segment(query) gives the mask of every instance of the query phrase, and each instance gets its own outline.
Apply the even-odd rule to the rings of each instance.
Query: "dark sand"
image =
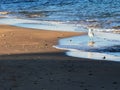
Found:
[[[100,61],[81,58],[77,58],[66,56],[63,51],[58,50],[54,48],[52,48],[52,45],[57,44],[57,40],[60,38],[67,37],[75,35],[82,35],[82,33],[77,34],[79,33],[59,32],[50,31],[38,30],[28,29],[15,27],[3,25],[1,25],[0,28],[0,42],[1,40],[0,47],[0,90],[120,90],[120,62]]]

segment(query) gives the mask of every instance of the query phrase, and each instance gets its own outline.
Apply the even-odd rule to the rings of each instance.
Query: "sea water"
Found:
[[[90,41],[88,36],[73,37],[59,40],[59,45],[53,46],[57,48],[69,50],[66,54],[70,56],[80,57],[104,59],[105,60],[115,60],[119,61],[120,59],[120,0],[14,0],[16,1],[10,0],[1,0],[0,5],[0,15],[1,19],[0,20],[0,24],[5,24],[22,27],[49,30],[65,31],[72,32],[88,32],[88,29],[93,29],[94,35],[95,33],[94,39],[94,43]]]

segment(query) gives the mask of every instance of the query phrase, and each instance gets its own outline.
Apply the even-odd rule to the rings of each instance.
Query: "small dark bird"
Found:
[[[106,59],[105,55],[103,58],[104,59]]]

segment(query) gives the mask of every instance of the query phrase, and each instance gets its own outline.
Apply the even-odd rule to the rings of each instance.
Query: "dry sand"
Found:
[[[57,40],[60,38],[67,37],[75,35],[81,35],[84,33],[77,33],[49,31],[42,30],[28,29],[4,25],[0,25],[0,90],[120,90],[120,63],[118,62],[101,61],[79,58],[70,57],[65,55],[63,51],[58,50],[52,47],[53,45],[57,44]]]
[[[17,54],[24,53],[33,53],[40,52],[38,53],[43,52],[41,53],[46,52],[57,52],[58,50],[52,47],[53,45],[57,44],[57,40],[64,37],[67,37],[75,35],[81,35],[85,33],[83,33],[63,32],[52,31],[42,30],[28,29],[22,28],[18,27],[20,28],[14,26],[0,25],[0,43],[1,41],[0,46],[0,54],[14,54],[19,53]]]

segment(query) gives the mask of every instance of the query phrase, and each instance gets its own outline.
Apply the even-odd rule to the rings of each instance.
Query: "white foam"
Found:
[[[2,18],[4,19],[0,19],[0,24],[6,24],[16,26],[28,28],[39,29],[49,30],[60,31],[76,32],[79,32],[77,30],[80,28],[75,26],[77,25],[72,24],[66,24],[68,23],[64,24],[62,22],[52,21],[44,21],[30,20],[21,19],[7,18]],[[79,31],[80,32],[82,29]]]
[[[107,39],[112,40],[116,40],[120,42],[120,34],[109,33],[105,32],[95,32],[96,37]]]
[[[100,60],[114,61],[120,61],[120,57],[119,57],[112,55],[102,53],[92,52],[87,52],[79,50],[77,51],[71,51],[71,50],[65,53],[70,56],[77,57],[82,58],[80,57],[85,58],[89,58],[93,60],[95,59]]]
[[[0,20],[0,24],[4,24],[13,25],[20,23],[38,23],[38,21],[32,20],[19,19],[11,18],[3,18],[1,19]]]
[[[52,46],[55,48],[65,50],[69,50],[65,53],[69,56],[81,58],[88,58],[93,60],[97,60],[95,59],[100,60],[114,61],[118,61],[119,62],[120,61],[120,57],[118,56],[119,57],[116,56],[103,53],[93,52],[89,52],[75,49],[71,48],[67,48],[55,46]]]

